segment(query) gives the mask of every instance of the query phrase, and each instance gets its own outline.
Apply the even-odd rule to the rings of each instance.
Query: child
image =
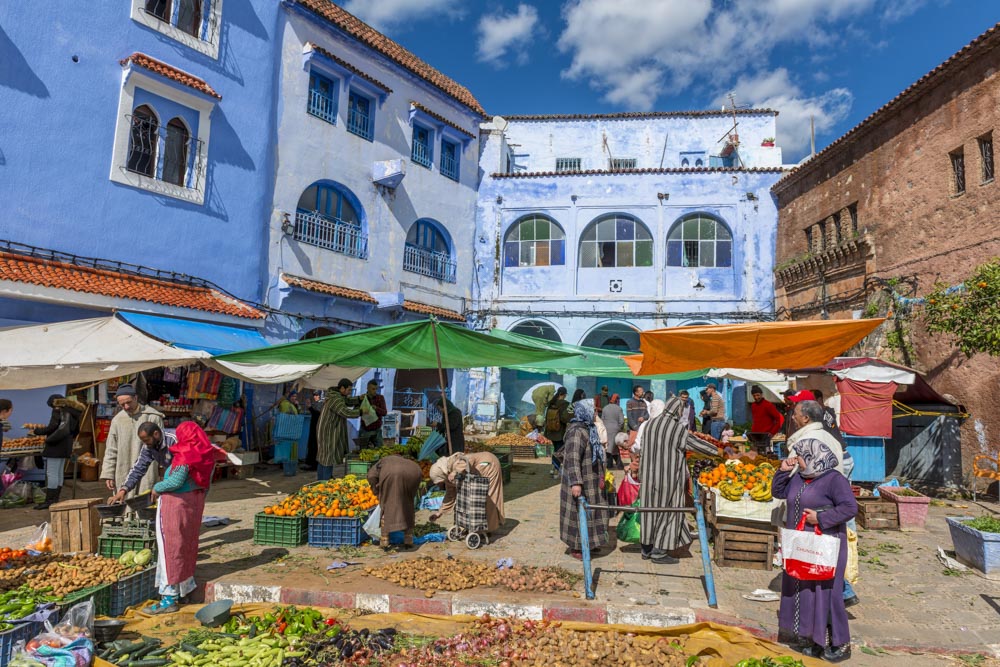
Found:
[[[640,483],[639,476],[639,454],[632,453],[630,464],[626,471],[625,476],[619,487],[617,497],[618,505],[625,506],[630,506],[639,496]]]

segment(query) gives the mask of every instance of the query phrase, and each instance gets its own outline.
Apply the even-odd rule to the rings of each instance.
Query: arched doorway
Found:
[[[557,374],[548,374],[532,373],[518,370],[503,368],[501,372],[501,392],[504,398],[505,416],[512,418],[519,418],[534,411],[531,403],[522,399],[534,387],[542,383],[560,384],[562,380],[561,376]],[[557,329],[552,325],[542,320],[525,320],[508,329],[512,333],[528,336],[542,340],[561,343],[562,339]]]
[[[591,329],[581,340],[580,345],[587,347],[601,349],[624,354],[639,351],[639,329],[625,322],[606,322]],[[588,388],[588,395],[592,392],[597,394],[603,386],[607,386],[610,394],[619,394],[624,402],[631,394],[633,386],[637,383],[635,379],[624,377],[615,378],[607,377],[596,377],[592,390]],[[637,382],[648,389],[648,382]]]

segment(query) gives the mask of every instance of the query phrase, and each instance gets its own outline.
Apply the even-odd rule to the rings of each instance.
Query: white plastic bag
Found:
[[[369,426],[378,420],[379,418],[374,409],[370,404],[367,395],[363,397],[360,407],[361,415],[361,419],[365,426]]]
[[[374,540],[379,540],[381,537],[381,518],[382,514],[381,505],[377,505],[370,514],[368,519],[363,525],[363,530]]]
[[[816,525],[813,531],[804,530],[805,522],[805,513],[799,522],[796,530],[781,529],[781,546],[785,572],[790,576],[801,581],[822,581],[834,579],[839,556],[840,538],[822,534],[820,527]]]

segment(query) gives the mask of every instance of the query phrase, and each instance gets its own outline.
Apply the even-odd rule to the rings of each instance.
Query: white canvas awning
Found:
[[[746,382],[751,385],[759,385],[763,390],[765,399],[773,402],[782,403],[784,399],[780,394],[790,388],[788,376],[773,370],[756,369],[714,368],[707,373],[707,377],[722,379],[727,379]],[[752,400],[747,390],[747,399]]]
[[[92,382],[118,377],[162,366],[172,366],[207,359],[211,356],[203,351],[174,348],[150,337],[115,317],[104,317],[0,330],[0,389],[28,389],[58,385]]]

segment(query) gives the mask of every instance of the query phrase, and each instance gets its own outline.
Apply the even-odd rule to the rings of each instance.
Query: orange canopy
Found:
[[[706,325],[669,328],[640,332],[640,354],[623,357],[635,375],[674,373],[710,367],[720,367],[745,369],[768,368],[796,369],[823,365],[852,347],[882,323],[884,319],[824,320],[765,322],[724,325]]]

